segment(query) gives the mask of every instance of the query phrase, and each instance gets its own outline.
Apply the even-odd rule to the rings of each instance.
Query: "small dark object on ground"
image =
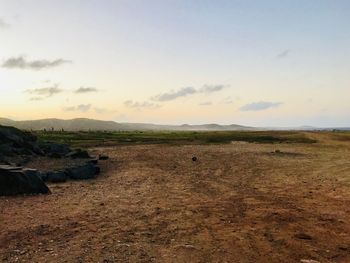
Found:
[[[310,235],[303,233],[300,233],[296,234],[293,236],[299,239],[308,240],[312,240],[312,237]]]
[[[107,160],[110,158],[106,155],[99,155],[99,158],[97,159],[102,160]]]
[[[192,158],[192,162],[193,160],[194,162],[198,160],[196,156],[193,156]]]
[[[281,150],[277,149],[273,152],[278,153],[282,153]]]

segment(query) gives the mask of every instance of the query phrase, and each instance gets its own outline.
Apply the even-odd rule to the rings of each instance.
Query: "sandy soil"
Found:
[[[270,145],[239,143],[224,145],[154,145],[120,146],[91,149],[92,153],[103,152],[110,156],[110,160],[102,163],[102,173],[97,180],[50,185],[53,194],[46,196],[0,198],[0,262],[311,262],[350,262],[350,141],[333,142],[319,136],[323,142],[311,145],[282,144]],[[191,160],[193,155],[199,157],[197,162]],[[279,148],[282,153],[270,153]]]

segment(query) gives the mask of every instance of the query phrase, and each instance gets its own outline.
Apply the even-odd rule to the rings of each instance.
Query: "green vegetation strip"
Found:
[[[38,131],[34,133],[42,140],[63,143],[73,146],[81,146],[79,147],[98,145],[117,143],[117,144],[156,143],[196,143],[200,144],[221,143],[229,143],[233,141],[241,141],[253,143],[313,143],[317,141],[309,138],[304,134],[300,132],[270,131],[249,132],[233,131],[224,131],[212,132],[214,131],[198,132],[179,131],[175,132],[157,131],[110,132],[94,131],[78,132]]]

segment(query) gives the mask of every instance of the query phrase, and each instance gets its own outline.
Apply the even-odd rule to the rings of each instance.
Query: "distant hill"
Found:
[[[83,118],[78,118],[69,120],[55,119],[28,120],[26,121],[16,121],[4,118],[0,118],[0,124],[3,125],[12,126],[20,129],[29,130],[50,130],[53,128],[54,130],[77,131],[97,130],[112,131],[130,131],[137,130],[141,131],[146,130],[157,130],[180,131],[218,131],[249,130],[256,130],[255,128],[233,124],[229,125],[208,124],[198,125],[191,125],[187,124],[181,125],[161,125],[145,123],[120,123],[112,121],[105,121]]]

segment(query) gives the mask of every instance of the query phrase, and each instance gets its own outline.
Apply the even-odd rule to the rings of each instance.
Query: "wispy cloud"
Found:
[[[90,104],[79,104],[81,105],[66,107],[62,109],[65,111],[74,111],[83,112],[87,112],[91,109],[92,105]]]
[[[9,28],[10,26],[11,25],[7,23],[4,19],[0,18],[0,29],[3,28]]]
[[[98,89],[94,87],[80,87],[79,89],[75,90],[75,93],[80,94],[95,92],[98,92]]]
[[[200,93],[205,93],[209,94],[214,92],[218,92],[222,90],[227,87],[224,85],[205,85],[200,89],[197,91]]]
[[[231,97],[227,97],[225,98],[219,103],[224,104],[232,104],[233,103],[233,99]]]
[[[25,93],[29,93],[30,94],[34,96],[29,99],[35,101],[36,101],[45,99],[59,93],[63,92],[63,89],[59,88],[59,84],[55,84],[52,86],[41,88],[29,89],[25,90]]]
[[[174,90],[164,93],[159,94],[150,98],[152,99],[150,100],[162,102],[175,100],[175,99],[201,93],[205,94],[209,94],[214,92],[218,92],[222,90],[227,86],[224,85],[203,85],[203,87],[202,88],[196,89],[192,87],[185,87],[178,90]]]
[[[161,101],[161,102],[174,100],[180,97],[185,97],[185,96],[197,93],[197,90],[192,87],[184,87],[186,88],[182,88],[176,91],[172,91],[165,93],[159,94],[155,96],[154,95],[151,99],[155,101]]]
[[[3,68],[12,69],[23,69],[38,70],[56,67],[68,63],[72,63],[70,62],[72,61],[63,59],[49,60],[44,59],[40,60],[28,60],[23,56],[20,56],[16,57],[12,57],[5,60],[2,65]]]
[[[28,100],[33,101],[40,101],[44,99],[44,97],[32,97]]]
[[[202,102],[197,105],[201,106],[208,106],[212,105],[212,102],[208,101],[206,102]]]
[[[290,50],[288,49],[286,50],[285,50],[277,55],[276,58],[280,58],[279,59],[287,57],[290,53]]]
[[[124,102],[124,105],[129,108],[133,108],[140,109],[144,108],[155,109],[161,107],[159,104],[154,103],[145,101],[143,102],[138,102],[130,100],[128,100]]]
[[[266,110],[266,109],[278,107],[284,103],[278,102],[271,102],[261,101],[259,102],[255,102],[248,104],[245,105],[240,108],[241,111],[257,111]]]

